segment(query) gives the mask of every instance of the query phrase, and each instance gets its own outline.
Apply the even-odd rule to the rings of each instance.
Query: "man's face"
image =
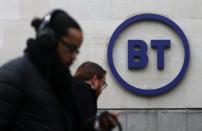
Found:
[[[77,29],[73,28],[69,28],[68,30],[68,34],[67,35],[63,37],[61,41],[59,41],[57,49],[57,53],[58,53],[60,57],[62,62],[65,66],[69,66],[73,63],[76,58],[77,54],[79,53],[78,51],[81,45],[83,40],[83,36],[82,32]]]
[[[107,86],[106,81],[106,77],[105,75],[102,79],[98,78],[97,77],[94,83],[94,89],[96,92],[97,98],[99,96],[106,87]]]

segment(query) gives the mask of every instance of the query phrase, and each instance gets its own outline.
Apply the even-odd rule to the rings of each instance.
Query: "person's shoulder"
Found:
[[[82,79],[75,77],[73,77],[72,80],[72,84],[75,85],[85,85],[85,83]]]
[[[9,61],[1,66],[0,69],[0,81],[8,81],[6,80],[13,81],[20,81],[26,73],[27,72],[29,71],[31,65],[32,65],[26,56],[23,56],[19,57]]]
[[[90,89],[90,85],[88,84],[83,80],[77,77],[73,77],[72,80],[72,84],[74,88],[78,88],[88,90],[86,89]]]
[[[78,83],[82,82],[81,83],[85,82],[81,79],[77,77],[72,77],[72,81],[75,82],[80,82]]]
[[[2,71],[20,72],[18,71],[26,69],[25,67],[28,66],[28,62],[29,63],[26,57],[25,56],[21,56],[21,57],[16,58],[9,61],[4,64],[0,67],[0,71],[4,70]]]
[[[83,80],[79,78],[75,77],[73,77],[73,82],[71,88],[72,92],[70,93],[72,93],[76,96],[77,96],[78,99],[83,99],[80,101],[88,100],[86,101],[91,101],[92,99],[92,90],[90,84],[87,83]]]

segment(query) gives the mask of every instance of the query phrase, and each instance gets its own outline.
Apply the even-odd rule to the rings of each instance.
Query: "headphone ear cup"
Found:
[[[37,39],[40,43],[42,48],[47,49],[55,49],[56,45],[57,45],[57,41],[54,31],[50,28],[45,28],[45,29],[38,31],[37,35]]]

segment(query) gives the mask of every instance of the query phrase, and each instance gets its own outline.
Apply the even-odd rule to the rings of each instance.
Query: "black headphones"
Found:
[[[57,15],[59,13],[66,13],[60,10],[55,10],[53,11],[52,11],[43,17],[42,21],[36,34],[36,37],[37,39],[40,43],[42,47],[42,48],[51,49],[55,49],[55,48],[57,45],[58,40],[57,35],[57,34],[50,26],[51,21],[53,16]]]

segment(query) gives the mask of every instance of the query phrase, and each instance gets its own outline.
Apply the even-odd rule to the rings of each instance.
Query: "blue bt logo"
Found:
[[[108,63],[111,71],[113,75],[119,84],[124,88],[133,93],[140,95],[144,95],[149,96],[162,94],[169,91],[175,87],[181,82],[187,71],[190,59],[190,50],[188,41],[184,33],[180,27],[174,22],[168,18],[161,15],[155,14],[142,14],[134,16],[126,20],[117,27],[113,33],[110,39],[107,52]],[[129,26],[136,23],[137,22],[148,21],[146,20],[163,23],[176,32],[177,35],[180,39],[183,46],[184,53],[184,57],[183,64],[179,72],[172,81],[162,86],[155,89],[144,89],[140,87],[137,87],[131,84],[130,84],[125,80],[124,80],[115,67],[113,59],[113,49],[116,43],[116,41],[119,37],[122,32],[127,28],[131,28]],[[127,53],[128,63],[126,63],[128,68],[131,71],[140,69],[144,69],[148,64],[149,59],[148,54],[148,50],[154,50],[156,53],[157,62],[156,63],[156,68],[159,70],[163,71],[166,67],[165,63],[166,59],[165,60],[164,53],[166,49],[168,51],[172,49],[170,47],[174,44],[171,40],[167,39],[151,39],[149,43],[148,41],[147,44],[144,40],[133,38],[131,38],[127,40]],[[150,45],[150,47],[147,46]]]

